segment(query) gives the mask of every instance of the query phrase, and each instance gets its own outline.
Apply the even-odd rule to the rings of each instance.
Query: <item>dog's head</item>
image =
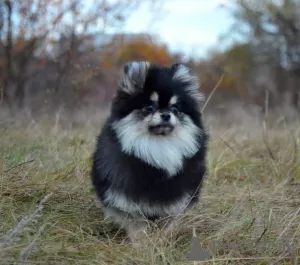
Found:
[[[139,124],[139,128],[144,129],[144,132],[161,137],[168,137],[175,130],[184,130],[189,128],[188,124],[192,123],[198,127],[200,114],[198,102],[204,99],[203,95],[199,92],[199,85],[198,80],[191,72],[189,68],[182,64],[175,64],[170,67],[163,67],[149,64],[148,62],[132,62],[125,65],[122,72],[118,91],[113,104],[113,111],[115,118],[121,120],[130,115],[131,124],[135,123]]]
[[[198,79],[192,74],[190,69],[182,64],[175,64],[168,67],[153,65],[147,62],[132,62],[125,65],[122,71],[118,90],[112,104],[112,115],[113,127],[117,134],[123,145],[123,149],[128,151],[137,150],[137,145],[140,145],[138,153],[147,147],[150,154],[155,144],[161,144],[161,153],[168,144],[180,153],[180,157],[195,153],[198,147],[197,142],[197,138],[201,133],[201,126],[199,104],[204,98],[199,91],[199,86]]]

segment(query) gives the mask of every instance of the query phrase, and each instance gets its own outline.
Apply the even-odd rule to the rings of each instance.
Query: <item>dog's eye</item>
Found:
[[[153,113],[156,109],[155,105],[154,104],[150,104],[146,106],[146,111],[149,113]]]
[[[175,114],[177,114],[179,111],[178,106],[174,105],[173,104],[170,108],[170,112],[171,111]]]

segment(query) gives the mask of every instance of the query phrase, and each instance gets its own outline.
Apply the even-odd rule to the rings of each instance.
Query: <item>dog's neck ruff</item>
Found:
[[[122,151],[127,154],[132,155],[142,160],[152,166],[159,169],[165,170],[168,174],[171,177],[179,173],[182,169],[184,159],[192,157],[200,148],[200,144],[197,138],[201,133],[201,130],[187,117],[185,117],[185,123],[175,128],[171,134],[167,136],[159,136],[150,134],[144,124],[136,122],[134,118],[135,113],[132,113],[119,121],[115,122],[112,126],[116,133],[122,147]]]

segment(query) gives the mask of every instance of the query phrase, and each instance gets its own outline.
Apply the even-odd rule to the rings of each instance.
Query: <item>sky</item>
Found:
[[[205,57],[210,48],[222,48],[223,43],[219,42],[219,36],[228,31],[232,21],[232,17],[228,10],[219,7],[223,4],[226,5],[233,0],[165,0],[160,12],[157,14],[149,12],[149,5],[144,5],[132,15],[125,25],[125,31],[131,33],[143,33],[147,32],[158,36],[163,42],[167,44],[172,52],[180,52],[187,56],[200,57]]]

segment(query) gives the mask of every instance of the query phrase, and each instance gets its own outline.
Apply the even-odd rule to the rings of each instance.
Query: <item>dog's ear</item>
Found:
[[[128,94],[133,94],[143,88],[144,84],[150,64],[149,62],[145,61],[134,61],[126,64],[124,66],[121,72],[121,75],[119,85],[119,90]]]
[[[198,77],[192,73],[192,70],[187,66],[181,63],[176,63],[171,66],[171,70],[173,75],[173,80],[185,83],[184,88],[188,94],[198,101],[199,102],[203,102],[205,99],[204,95],[199,91],[200,87],[200,82]]]

